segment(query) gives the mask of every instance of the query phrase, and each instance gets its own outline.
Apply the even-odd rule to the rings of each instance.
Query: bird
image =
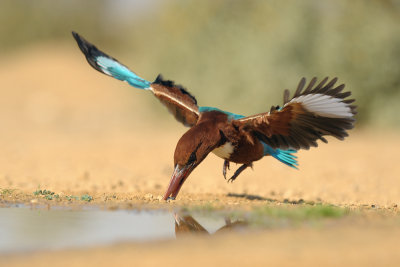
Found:
[[[189,235],[189,234],[194,235],[210,235],[209,231],[208,231],[195,219],[189,214],[184,214],[174,213],[175,229],[175,234],[177,238],[185,237]],[[238,220],[232,221],[231,218],[226,216],[224,219],[225,221],[225,225],[216,230],[213,234],[225,233],[233,230],[237,230],[248,226],[248,222],[245,220]]]
[[[231,163],[242,164],[227,181],[232,182],[246,169],[253,166],[253,163],[265,157],[270,156],[292,168],[298,169],[298,162],[295,153],[299,150],[318,146],[317,141],[328,142],[325,136],[331,136],[341,140],[348,136],[348,131],[354,127],[356,111],[355,99],[349,98],[351,91],[343,91],[346,85],[342,84],[337,85],[338,78],[331,79],[327,77],[318,82],[316,77],[312,78],[308,84],[303,76],[300,81],[295,92],[291,97],[288,89],[284,89],[283,106],[273,105],[268,111],[250,116],[245,116],[222,110],[215,107],[199,106],[195,97],[184,87],[164,78],[160,73],[153,82],[140,77],[134,72],[114,58],[103,52],[76,32],[71,32],[89,64],[98,71],[119,80],[123,81],[136,88],[151,92],[164,105],[177,121],[189,128],[178,141],[175,150],[173,172],[163,200],[174,200],[188,177],[197,166],[211,153],[223,159],[222,173],[225,179]]]

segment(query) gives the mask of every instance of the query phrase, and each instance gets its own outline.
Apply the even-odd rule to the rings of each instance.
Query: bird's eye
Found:
[[[192,152],[188,160],[187,164],[191,164],[195,162],[197,158],[196,157],[196,152],[194,152],[196,151]]]

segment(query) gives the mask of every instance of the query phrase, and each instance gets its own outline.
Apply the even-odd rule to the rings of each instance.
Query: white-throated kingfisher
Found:
[[[317,140],[327,141],[323,136],[332,136],[342,140],[348,135],[346,131],[353,128],[355,120],[356,106],[352,105],[355,99],[348,99],[350,92],[343,92],[344,84],[336,86],[337,78],[330,80],[326,78],[319,82],[314,77],[307,86],[306,79],[302,78],[292,98],[288,90],[284,90],[284,102],[282,107],[274,106],[267,112],[247,117],[211,107],[199,107],[195,98],[183,87],[163,78],[160,74],[152,83],[140,77],[115,59],[102,52],[75,32],[71,32],[90,65],[97,70],[119,80],[124,81],[137,88],[150,91],[161,101],[179,122],[190,128],[180,139],[177,144],[174,155],[174,170],[167,190],[163,199],[175,199],[183,184],[190,174],[207,156],[211,152],[223,159],[223,174],[226,179],[226,172],[230,162],[242,164],[228,181],[234,181],[242,171],[265,156],[271,156],[289,166],[297,169],[297,157],[293,154],[299,150],[317,146]]]

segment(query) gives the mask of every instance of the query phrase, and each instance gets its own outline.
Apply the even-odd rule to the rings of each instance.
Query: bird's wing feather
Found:
[[[76,33],[72,32],[73,36],[77,42],[80,49],[85,56],[89,64],[95,69],[107,75],[122,81],[126,81],[133,86],[140,89],[151,90],[154,94],[167,108],[174,116],[177,120],[187,126],[193,126],[197,121],[199,114],[197,103],[195,98],[187,91],[182,86],[176,85],[171,81],[163,80],[161,76],[159,75],[156,80],[152,83],[140,77],[135,73],[112,57],[101,51],[95,46]]]
[[[191,95],[186,89],[179,85],[175,85],[172,81],[164,80],[160,74],[156,79],[151,85],[151,89],[155,96],[166,106],[170,113],[174,115],[177,120],[185,125],[190,127],[196,124],[199,116],[199,107],[197,106],[197,102],[194,96]]]
[[[76,33],[72,32],[73,36],[77,42],[80,49],[85,56],[89,64],[95,69],[107,75],[122,81],[126,81],[131,85],[137,88],[142,89],[148,89],[151,83],[141,78],[128,68],[124,65],[119,62],[114,58],[101,51],[95,46]]]
[[[290,149],[308,149],[312,146],[317,146],[317,139],[327,142],[323,136],[330,135],[335,137],[341,140],[348,135],[346,131],[353,128],[355,111],[356,107],[351,104],[355,99],[345,99],[352,94],[349,92],[342,92],[344,84],[335,87],[337,78],[332,79],[328,84],[328,78],[324,79],[315,87],[316,79],[314,77],[304,90],[307,81],[303,78],[300,82],[294,96],[290,99],[288,90],[285,90],[284,97],[284,106],[281,108],[273,106],[269,112],[259,114],[232,121],[234,125],[244,131],[250,131],[261,140],[273,148]]]

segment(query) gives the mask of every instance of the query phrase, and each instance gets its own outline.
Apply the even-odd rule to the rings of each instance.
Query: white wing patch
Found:
[[[342,99],[333,97],[328,95],[320,94],[308,94],[306,95],[302,95],[298,97],[292,99],[289,103],[301,103],[307,110],[316,114],[320,116],[331,118],[347,118],[353,116],[351,109],[348,104],[342,102]]]
[[[225,159],[229,159],[230,156],[234,150],[234,146],[229,142],[228,142],[223,145],[219,147],[218,147],[212,151],[214,154],[221,158]]]
[[[150,90],[156,95],[161,95],[169,99],[172,103],[176,103],[180,105],[194,113],[198,115],[199,115],[199,111],[192,108],[187,105],[181,101],[180,101],[177,99],[172,97],[166,93],[165,93],[161,91],[154,91],[154,90],[150,85],[149,90]]]
[[[109,58],[102,56],[98,56],[96,59],[97,64],[101,67],[104,73],[110,76],[113,76],[113,74],[108,71],[108,68],[111,67],[119,68],[121,71],[130,73],[131,71],[121,64]]]

